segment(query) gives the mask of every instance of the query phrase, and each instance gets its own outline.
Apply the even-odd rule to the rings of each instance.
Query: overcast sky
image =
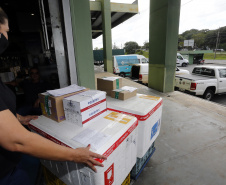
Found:
[[[180,34],[187,30],[193,29],[217,29],[220,27],[226,26],[226,0],[181,0],[180,22],[179,29]],[[130,41],[134,41],[138,43],[138,44],[142,46],[144,42],[149,40],[149,8],[150,0],[138,0],[139,13],[123,23],[112,29],[112,44],[114,44],[120,48],[124,47],[124,43]],[[102,48],[103,47],[102,40],[102,36],[97,37],[99,38],[93,40],[93,48],[97,47]],[[111,2],[124,3],[128,3],[130,4],[136,0],[111,0]]]

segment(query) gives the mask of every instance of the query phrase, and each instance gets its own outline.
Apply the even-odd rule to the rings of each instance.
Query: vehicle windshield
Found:
[[[148,63],[148,60],[145,58],[143,58],[141,59],[142,63]]]
[[[178,54],[177,59],[182,60],[183,60],[182,56],[179,56]]]
[[[211,69],[203,67],[204,68],[194,68],[192,72],[194,74],[204,75],[214,77],[215,76],[215,72],[214,69]]]

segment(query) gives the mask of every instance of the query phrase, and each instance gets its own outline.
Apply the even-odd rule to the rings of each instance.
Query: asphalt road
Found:
[[[226,94],[221,94],[223,95],[215,95],[211,101],[221,104],[225,106],[226,106]],[[188,70],[190,73],[191,73],[194,68],[194,67],[198,66],[195,64],[191,64],[193,65],[189,65],[186,67],[179,67],[179,68]],[[218,65],[225,66],[226,68],[226,61],[224,65],[224,63],[216,64]],[[207,65],[217,65],[215,64],[204,64]]]

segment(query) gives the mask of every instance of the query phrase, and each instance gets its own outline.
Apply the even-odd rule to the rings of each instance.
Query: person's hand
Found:
[[[38,98],[35,102],[33,107],[36,108],[40,107],[39,106],[40,100]]]
[[[28,125],[31,120],[35,120],[38,119],[38,116],[29,115],[27,116],[22,116],[18,115],[17,117],[21,124],[26,125]]]
[[[94,159],[95,158],[103,159],[106,160],[107,158],[105,156],[101,155],[98,154],[90,151],[90,149],[91,145],[89,145],[85,148],[79,148],[75,149],[76,155],[74,161],[75,162],[84,163],[88,165],[94,172],[97,172],[96,168],[95,167],[95,166],[99,166],[103,167],[104,165]]]

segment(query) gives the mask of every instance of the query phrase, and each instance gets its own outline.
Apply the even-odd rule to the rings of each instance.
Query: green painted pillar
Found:
[[[189,54],[188,56],[189,64],[193,64],[194,59],[194,55],[193,54]]]
[[[101,2],[102,16],[102,21],[103,39],[103,44],[104,62],[104,70],[108,72],[113,73],[113,69],[112,54],[112,43],[111,26],[111,7],[110,0],[97,0]]]
[[[177,51],[178,39],[179,21],[180,11],[180,6],[181,0],[150,0],[150,22],[149,57],[149,87],[162,92],[172,92],[174,89],[174,82],[176,62]]]
[[[95,89],[94,63],[93,59],[92,38],[91,18],[90,11],[90,4],[89,0],[70,0],[71,16],[72,25],[75,51],[76,65],[78,80],[78,85],[80,85],[88,88]]]

